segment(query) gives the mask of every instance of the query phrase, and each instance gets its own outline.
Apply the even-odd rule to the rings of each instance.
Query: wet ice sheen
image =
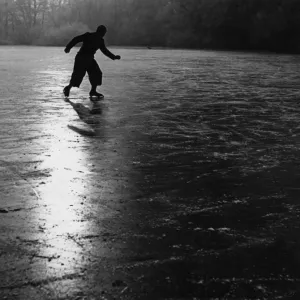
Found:
[[[213,297],[283,297],[294,291],[300,276],[294,266],[298,266],[299,190],[299,108],[298,101],[300,76],[298,72],[300,61],[298,56],[233,52],[127,49],[112,49],[123,58],[117,63],[96,55],[104,73],[104,84],[101,90],[106,98],[96,105],[88,100],[89,83],[86,78],[81,89],[71,90],[72,103],[80,103],[97,113],[85,116],[62,99],[62,89],[69,79],[76,50],[67,56],[61,48],[15,47],[0,47],[0,168],[3,172],[0,193],[0,212],[5,211],[6,224],[20,227],[17,233],[24,258],[30,252],[35,261],[30,267],[30,277],[35,286],[44,285],[54,292],[50,282],[58,280],[57,288],[63,296],[65,279],[77,285],[86,295],[95,293],[93,282],[97,282],[96,266],[98,261],[120,255],[126,258],[127,262],[118,266],[125,282],[130,286],[130,275],[137,279],[147,295],[173,297],[178,294]],[[5,290],[14,274],[6,276],[0,289]],[[157,266],[170,271],[166,276],[155,271]],[[12,214],[19,212],[22,220],[16,225]],[[24,285],[24,279],[20,278],[14,283],[16,287]],[[44,258],[46,267],[42,273],[39,265]],[[81,279],[86,269],[89,280]],[[144,276],[144,268],[149,268],[148,278]],[[0,237],[3,241],[7,235],[6,230]],[[108,285],[114,282],[105,276]],[[274,291],[278,281],[282,285]],[[124,269],[131,273],[126,278]],[[10,248],[12,240],[5,241]]]

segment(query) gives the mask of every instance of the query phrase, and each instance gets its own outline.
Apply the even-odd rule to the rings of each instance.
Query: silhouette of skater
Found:
[[[100,25],[95,32],[90,33],[88,32],[82,35],[73,38],[68,44],[65,49],[65,53],[69,53],[72,47],[81,42],[83,43],[80,49],[75,58],[74,67],[73,71],[69,85],[65,87],[63,91],[65,96],[68,97],[70,93],[71,87],[79,87],[87,71],[91,85],[90,97],[96,96],[97,97],[103,97],[103,95],[97,92],[97,86],[102,85],[102,72],[93,56],[99,48],[102,52],[102,53],[113,60],[118,60],[122,58],[118,55],[114,55],[106,48],[105,43],[103,38],[107,31],[106,27],[104,25]]]

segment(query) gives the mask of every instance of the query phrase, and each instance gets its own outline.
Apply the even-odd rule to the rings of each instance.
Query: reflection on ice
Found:
[[[102,122],[98,115],[101,115],[102,111],[102,108],[99,102],[94,102],[93,105],[92,109],[86,106],[81,103],[76,103],[72,101],[69,99],[65,99],[65,102],[69,103],[79,117],[87,126],[82,126],[68,125],[69,128],[78,133],[85,136],[91,136],[89,137],[97,136],[97,131],[99,134],[99,131],[95,130],[96,128],[100,126]]]
[[[87,194],[85,180],[86,177],[89,172],[87,168],[86,153],[81,150],[82,145],[78,144],[74,146],[70,145],[69,138],[74,134],[65,126],[62,127],[58,121],[56,124],[50,123],[51,124],[44,123],[43,132],[54,132],[60,142],[48,144],[48,150],[43,157],[43,162],[41,167],[49,171],[49,175],[39,186],[39,192],[42,203],[40,211],[37,211],[37,217],[44,223],[40,229],[44,231],[46,238],[45,243],[47,246],[43,247],[40,254],[48,258],[59,254],[60,259],[69,272],[72,272],[73,267],[78,267],[78,261],[81,249],[79,244],[76,241],[76,237],[80,235],[87,230],[86,225],[80,214],[84,207],[84,194]],[[51,270],[56,271],[52,261],[46,264],[51,266]]]

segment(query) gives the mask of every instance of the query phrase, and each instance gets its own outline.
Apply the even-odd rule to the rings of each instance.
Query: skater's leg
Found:
[[[82,56],[77,55],[75,59],[73,71],[69,85],[64,88],[64,93],[66,97],[69,96],[70,91],[72,87],[80,87],[80,85],[86,73],[87,68],[90,63],[90,59]]]
[[[72,85],[70,84],[66,86],[65,87],[63,90],[63,94],[64,92],[65,97],[68,97],[70,93],[70,91],[72,87]]]
[[[97,86],[98,85],[93,84],[92,86],[91,84],[91,89],[90,93],[96,93],[97,91],[96,92]]]
[[[87,71],[91,85],[91,87],[90,96],[94,96],[103,97],[103,95],[99,93],[98,94],[96,90],[98,85],[99,86],[102,85],[102,72],[97,63],[94,59],[93,60],[87,69]]]
[[[88,68],[90,63],[91,59],[80,55],[77,55],[75,59],[74,67],[72,75],[70,82],[70,86],[75,87],[80,87],[80,86]]]

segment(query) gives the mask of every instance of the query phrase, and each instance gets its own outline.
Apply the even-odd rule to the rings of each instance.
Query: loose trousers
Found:
[[[70,82],[71,86],[75,87],[79,87],[81,84],[84,77],[87,71],[89,78],[89,80],[92,86],[102,85],[102,72],[94,57],[85,56],[83,55],[77,54],[75,58],[74,66],[73,71]]]

